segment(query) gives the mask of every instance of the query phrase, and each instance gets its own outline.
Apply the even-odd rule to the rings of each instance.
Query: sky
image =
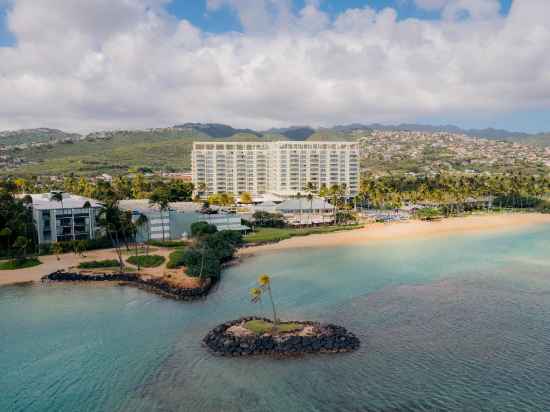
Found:
[[[526,132],[550,131],[550,16],[550,0],[46,0],[0,0],[0,130],[39,127],[50,127],[85,133],[92,130],[161,127],[188,122],[215,122],[260,129],[297,125],[326,126],[350,123],[401,123],[454,124],[467,128],[493,127]]]

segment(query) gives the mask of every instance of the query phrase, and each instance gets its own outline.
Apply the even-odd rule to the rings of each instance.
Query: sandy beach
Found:
[[[462,217],[455,217],[429,222],[413,220],[402,222],[368,224],[363,228],[355,230],[291,238],[277,243],[246,248],[239,250],[239,255],[243,257],[255,254],[288,249],[347,245],[362,244],[375,241],[410,238],[418,238],[434,236],[443,236],[451,234],[494,231],[516,230],[524,227],[542,224],[550,224],[550,214],[522,213],[512,214],[477,215]]]
[[[245,257],[260,253],[296,248],[324,247],[359,244],[376,241],[408,238],[436,236],[443,236],[456,233],[464,233],[513,230],[540,224],[550,224],[550,215],[528,213],[524,214],[510,214],[478,215],[445,219],[431,222],[413,221],[389,223],[385,224],[368,224],[363,228],[355,230],[300,237],[296,237],[277,243],[241,249],[238,253],[240,257]],[[85,258],[75,256],[73,253],[61,255],[59,261],[56,256],[41,256],[42,265],[25,269],[6,271],[0,271],[0,285],[38,281],[44,276],[57,270],[67,270],[83,261],[110,259],[117,259],[114,250],[87,251]],[[157,268],[146,268],[141,272],[154,276],[162,276],[166,271],[164,265]],[[172,250],[159,248],[152,253],[167,257]]]
[[[80,262],[96,260],[118,259],[114,249],[104,249],[106,250],[89,251],[85,253],[85,257],[77,257],[74,253],[70,253],[59,255],[59,261],[55,255],[40,256],[39,259],[42,263],[41,265],[24,269],[0,271],[0,286],[8,284],[32,282],[33,281],[38,281],[44,276],[59,270],[67,270],[77,266]],[[165,268],[165,264],[155,268],[145,268],[141,270],[141,273],[154,276],[162,276],[165,272],[171,272]],[[174,249],[154,248],[151,254],[161,255],[167,257]],[[124,256],[125,260],[129,255],[125,254]]]

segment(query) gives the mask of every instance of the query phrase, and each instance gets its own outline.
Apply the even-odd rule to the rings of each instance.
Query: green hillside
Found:
[[[230,137],[224,138],[214,138],[194,129],[177,129],[171,128],[148,131],[122,131],[90,134],[85,140],[75,142],[59,143],[25,149],[17,152],[17,156],[30,163],[15,168],[0,170],[0,174],[29,175],[65,175],[72,173],[79,175],[97,175],[102,173],[117,174],[126,172],[131,168],[147,167],[155,170],[172,171],[191,170],[191,152],[193,142],[198,140],[211,141],[260,141],[289,140],[286,136],[275,133],[265,133],[261,138],[254,134],[241,131]],[[316,133],[309,138],[316,141],[340,139],[344,137],[338,133],[329,133],[324,131]]]
[[[80,138],[81,136],[77,134],[63,132],[62,130],[43,128],[36,129],[26,129],[14,131],[0,131],[0,146],[12,146],[35,143],[43,143],[67,140],[75,140]]]
[[[1,171],[1,173],[24,175],[65,175],[71,173],[79,175],[95,175],[103,173],[115,174],[127,172],[131,168],[148,167],[156,170],[173,171],[189,170],[191,166],[190,159],[193,142],[198,140],[211,141],[230,141],[234,140],[257,141],[271,140],[267,138],[260,138],[251,134],[240,133],[230,138],[222,139],[215,139],[196,131],[189,130],[165,129],[156,131],[124,131],[108,133],[107,137],[97,138],[92,135],[84,140],[75,143],[55,144],[31,148],[18,152],[18,156],[32,163],[14,169]]]

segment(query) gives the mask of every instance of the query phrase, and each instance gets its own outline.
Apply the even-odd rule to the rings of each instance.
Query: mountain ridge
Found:
[[[165,130],[190,131],[199,133],[211,138],[220,139],[226,139],[238,135],[246,135],[251,137],[271,139],[275,137],[284,137],[290,140],[301,141],[306,140],[317,134],[328,135],[332,133],[336,135],[363,132],[369,132],[373,130],[394,131],[407,131],[431,133],[436,133],[440,132],[462,134],[466,136],[531,144],[550,146],[550,132],[531,134],[523,132],[514,132],[503,129],[488,128],[480,129],[464,129],[454,125],[432,125],[412,123],[403,123],[395,125],[389,125],[377,123],[366,124],[356,123],[337,125],[330,127],[293,126],[260,130],[256,130],[248,128],[237,128],[221,123],[193,123],[189,122],[166,128],[130,130],[102,131],[91,132],[85,135],[67,132],[57,129],[41,128],[0,131],[0,146],[10,146],[37,143],[49,143],[63,141],[75,141],[119,132],[136,133],[156,132]]]

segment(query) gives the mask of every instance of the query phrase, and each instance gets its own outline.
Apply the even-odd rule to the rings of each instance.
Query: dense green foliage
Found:
[[[420,209],[415,212],[415,217],[421,220],[425,220],[428,221],[440,219],[443,215],[441,210],[438,208],[422,208],[424,209]]]
[[[500,175],[461,175],[440,174],[432,176],[415,177],[411,176],[399,176],[365,177],[361,183],[359,200],[370,206],[390,209],[400,207],[405,203],[430,203],[437,206],[444,206],[449,209],[455,204],[461,209],[472,199],[494,198],[493,205],[498,206],[520,208],[530,208],[543,205],[544,200],[550,191],[550,178],[543,176],[532,176],[520,174]]]
[[[0,270],[14,270],[33,267],[42,264],[42,262],[36,258],[16,258],[18,259],[13,259],[5,261],[0,261]]]
[[[295,236],[305,236],[315,234],[319,234],[330,233],[338,231],[357,229],[363,226],[359,225],[346,225],[344,226],[329,226],[305,228],[260,228],[244,237],[244,242],[257,244],[277,242],[288,239]]]
[[[75,249],[83,252],[88,250],[92,250],[103,249],[112,247],[112,243],[110,239],[106,237],[101,237],[103,238],[85,240],[57,242],[56,245],[59,253],[70,253],[75,251]],[[52,244],[45,244],[40,246],[40,254],[45,255],[53,253]]]
[[[113,260],[105,260],[95,261],[81,262],[78,266],[78,268],[83,269],[105,268],[111,268],[118,267],[119,265],[119,261],[115,259]]]
[[[29,253],[37,253],[37,236],[33,221],[31,209],[25,203],[26,199],[16,199],[10,191],[14,189],[10,182],[0,182],[0,257],[19,257],[24,258]]]
[[[158,247],[171,248],[179,248],[187,245],[188,243],[187,241],[173,240],[164,240],[166,241],[158,240],[151,240],[146,243],[152,246]]]
[[[213,234],[217,232],[217,229],[215,225],[208,224],[207,222],[201,221],[199,222],[194,222],[191,226],[191,236],[194,237],[198,237]]]
[[[169,269],[173,269],[184,266],[184,263],[185,249],[182,248],[174,250],[172,253],[170,253],[168,262],[166,267]]]
[[[165,257],[158,255],[140,255],[136,256],[131,256],[126,260],[131,264],[142,267],[157,267],[161,265],[165,262]]]
[[[258,211],[253,214],[253,217],[255,226],[261,227],[282,228],[286,226],[286,223],[284,219],[283,215],[275,213],[271,213],[263,211]]]
[[[28,178],[20,178],[8,180],[13,189],[13,193],[42,193],[58,190],[103,201],[110,201],[126,199],[154,198],[153,202],[161,199],[167,202],[190,201],[192,197],[193,183],[179,180],[166,179],[156,176],[146,177],[139,172],[131,176],[118,176],[113,178],[112,182],[81,177],[77,178],[71,173],[61,182],[39,180],[36,176]]]
[[[187,275],[194,277],[212,277],[217,278],[221,275],[222,264],[229,261],[233,258],[236,251],[242,244],[242,235],[238,232],[232,231],[212,232],[212,228],[203,225],[199,231],[194,235],[195,241],[194,245],[186,250],[183,255],[181,261],[186,268]]]

